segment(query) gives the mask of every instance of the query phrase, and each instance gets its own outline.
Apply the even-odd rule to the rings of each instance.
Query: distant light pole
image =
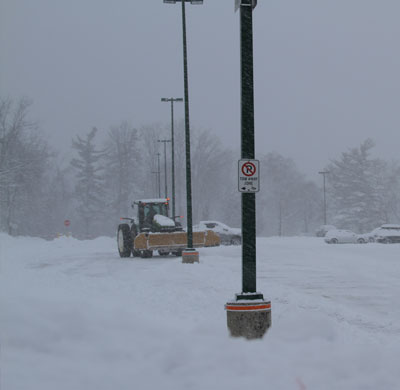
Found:
[[[158,198],[161,198],[161,194],[160,177],[160,153],[157,153],[158,165],[158,171],[154,171],[151,173],[157,174],[158,189]]]
[[[166,146],[167,142],[171,142],[171,140],[163,139],[165,140],[159,140],[156,142],[160,142],[164,143],[164,172],[165,178],[164,176],[165,182],[165,198],[167,198],[168,197],[167,192],[167,167],[166,150]]]
[[[317,173],[324,175],[323,176],[323,190],[324,208],[324,225],[328,224],[327,223],[327,215],[326,208],[327,210],[326,203],[326,175],[330,173],[329,171],[321,171]]]
[[[193,239],[192,216],[192,200],[191,177],[190,147],[190,136],[189,113],[189,104],[188,81],[187,58],[186,30],[185,7],[185,2],[190,1],[191,4],[203,4],[203,0],[180,0],[182,4],[182,21],[183,43],[183,54],[184,76],[184,92],[185,114],[185,132],[186,154],[186,181],[187,203],[187,245],[189,250],[193,250]],[[164,3],[175,4],[177,0],[163,0]]]
[[[175,202],[175,170],[174,149],[174,110],[173,106],[174,102],[183,102],[183,98],[174,98],[170,97],[172,98],[161,98],[162,103],[163,102],[171,102],[171,154],[172,176],[172,216],[174,219],[176,215]]]

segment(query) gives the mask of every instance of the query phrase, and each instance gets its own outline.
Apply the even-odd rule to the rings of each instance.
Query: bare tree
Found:
[[[22,234],[30,231],[32,233],[31,227],[35,226],[35,232],[46,228],[40,225],[45,223],[40,213],[44,206],[42,201],[43,189],[49,156],[50,156],[47,145],[37,132],[37,126],[27,119],[31,100],[24,98],[15,104],[11,99],[4,99],[0,101],[0,202],[1,206],[0,217],[0,223],[1,229],[6,231],[10,234]]]
[[[141,175],[142,165],[138,133],[131,125],[126,122],[122,122],[119,126],[112,127],[108,134],[108,138],[105,145],[105,182],[107,190],[107,208],[110,214],[114,218],[128,216],[130,211],[130,206],[134,197],[143,197],[142,173]]]

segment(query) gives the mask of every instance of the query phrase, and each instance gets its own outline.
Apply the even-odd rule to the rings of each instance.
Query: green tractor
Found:
[[[117,239],[120,257],[130,257],[131,253],[135,257],[149,258],[153,256],[153,251],[158,251],[159,256],[166,256],[170,254],[177,256],[181,256],[183,249],[187,247],[187,234],[183,229],[180,222],[176,222],[176,217],[171,218],[168,216],[169,206],[169,198],[163,198],[159,199],[149,199],[134,201],[132,206],[135,211],[135,218],[120,218],[126,220],[130,223],[123,223],[118,226]],[[216,246],[220,244],[220,240],[218,235],[211,231],[193,232],[193,244],[195,247]]]

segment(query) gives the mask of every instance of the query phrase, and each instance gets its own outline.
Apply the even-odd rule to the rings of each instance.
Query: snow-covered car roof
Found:
[[[380,227],[380,228],[385,229],[389,229],[400,230],[400,225],[396,224],[385,224]]]
[[[145,199],[135,200],[134,203],[136,204],[140,202],[141,203],[165,203],[169,201],[169,198],[156,198],[152,199]]]
[[[196,224],[196,229],[200,230],[207,229],[212,229],[213,231],[225,234],[225,232],[229,232],[229,234],[237,235],[241,235],[241,229],[239,228],[234,228],[230,227],[223,223],[219,221],[211,220],[207,220],[205,221],[201,221],[197,226]],[[213,224],[216,226],[212,227],[208,227],[209,224]]]
[[[394,227],[395,225],[386,225],[392,227],[380,226],[382,227],[376,229],[372,232],[375,237],[391,237],[396,236],[396,237],[400,236],[400,226],[397,225],[399,227]]]
[[[203,220],[205,221],[200,221],[200,224],[213,223],[222,225],[226,225],[221,222],[213,220]]]
[[[351,231],[347,230],[339,229],[331,229],[333,230],[329,230],[326,235],[325,238],[336,237],[345,237],[350,235],[354,235],[355,233]]]

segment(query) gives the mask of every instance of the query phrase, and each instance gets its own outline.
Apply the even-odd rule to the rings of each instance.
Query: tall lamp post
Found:
[[[161,98],[162,103],[163,102],[171,102],[171,154],[172,176],[172,216],[174,219],[176,215],[175,202],[175,170],[174,149],[174,102],[183,102],[183,98],[174,98],[170,97],[172,98]]]
[[[327,219],[326,194],[326,175],[330,173],[329,171],[321,171],[317,173],[324,175],[323,176],[323,191],[324,209],[324,225],[328,224],[327,223]]]
[[[171,140],[163,139],[165,140],[159,140],[156,142],[160,142],[164,143],[164,170],[165,188],[165,198],[167,198],[167,167],[166,150],[166,146],[167,142],[171,142]]]
[[[184,92],[185,114],[185,133],[186,155],[186,181],[187,203],[187,251],[190,252],[190,251],[194,252],[193,241],[192,214],[192,200],[191,177],[190,147],[190,136],[189,113],[189,104],[188,81],[187,58],[186,29],[185,6],[185,2],[189,2],[192,4],[203,4],[203,0],[180,0],[182,5],[182,21],[183,43],[183,55],[184,77]],[[175,4],[177,0],[163,0],[164,3]],[[193,257],[194,261],[198,261],[198,252],[195,252],[196,253]],[[184,252],[183,257],[183,261],[186,262]]]
[[[158,198],[161,198],[161,194],[160,177],[160,153],[157,153],[158,165],[158,170],[156,171],[152,171],[153,174],[156,174],[156,177],[158,185]]]

